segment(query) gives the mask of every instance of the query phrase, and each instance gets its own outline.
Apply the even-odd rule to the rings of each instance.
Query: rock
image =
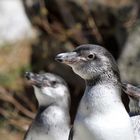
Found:
[[[130,31],[129,35],[127,40],[123,51],[118,61],[119,69],[120,67],[121,76],[123,81],[128,81],[132,83],[139,84],[140,84],[140,38],[139,40],[140,34],[140,25],[138,24],[139,25],[132,30],[134,31]]]
[[[12,1],[8,0],[1,0],[0,3],[0,36],[0,44],[3,44],[5,42],[14,42],[20,39],[31,37],[33,34],[33,32],[29,21],[28,20],[24,11],[24,6],[23,8],[22,1],[20,0],[16,0]]]

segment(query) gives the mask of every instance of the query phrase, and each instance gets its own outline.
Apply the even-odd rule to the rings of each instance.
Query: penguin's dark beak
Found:
[[[67,53],[62,53],[58,54],[55,58],[56,61],[69,65],[74,64],[74,63],[79,62],[79,58],[77,52],[69,52]]]
[[[42,83],[42,78],[37,74],[35,74],[31,72],[27,72],[26,71],[25,76],[29,81],[31,85],[34,85],[38,87],[41,87]]]
[[[34,78],[34,74],[31,72],[26,72],[25,75],[25,76],[29,81],[33,76]]]

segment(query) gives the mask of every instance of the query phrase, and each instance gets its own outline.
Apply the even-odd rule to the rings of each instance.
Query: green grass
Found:
[[[15,90],[16,86],[18,88],[22,88],[19,86],[20,80],[21,82],[24,78],[24,74],[25,72],[30,70],[31,68],[28,64],[27,66],[23,66],[19,68],[12,70],[7,71],[9,72],[3,73],[5,72],[1,73],[0,74],[0,85],[5,87],[13,89],[14,88]]]

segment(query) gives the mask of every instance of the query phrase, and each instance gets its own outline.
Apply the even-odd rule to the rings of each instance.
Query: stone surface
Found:
[[[31,26],[29,21],[28,20],[24,11],[24,6],[23,8],[22,1],[20,0],[1,0],[0,3],[0,44],[2,44],[6,42],[14,42],[20,39],[31,37],[33,34]]]
[[[122,80],[124,81],[128,81],[135,84],[140,84],[140,27],[139,25],[132,30],[134,31],[130,31],[129,35],[127,40],[123,51],[118,61],[119,66],[121,74]]]

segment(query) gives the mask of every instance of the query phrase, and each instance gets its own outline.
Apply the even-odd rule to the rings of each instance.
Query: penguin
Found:
[[[35,118],[32,123],[25,136],[24,140],[68,140],[69,133],[70,129],[70,117],[69,113],[70,103],[70,96],[68,88],[66,82],[60,77],[56,75],[51,73],[47,73],[37,74],[30,72],[26,72],[25,77],[29,80],[32,85],[33,86],[35,95],[38,102],[38,111]]]
[[[129,108],[130,110],[129,115],[131,116],[131,120],[132,124],[134,130],[135,140],[140,140],[140,88],[128,83],[123,83],[122,86],[124,93],[126,93],[128,96],[130,100],[129,104]]]
[[[130,118],[122,102],[121,97],[121,89],[122,91],[121,84],[120,75],[118,67],[112,55],[104,48],[102,46],[89,44],[85,44],[79,46],[71,52],[61,53],[57,55],[55,59],[59,62],[63,63],[71,67],[74,72],[78,75],[85,80],[86,86],[84,94],[80,102],[74,122],[73,126],[70,132],[69,140],[126,140],[134,140],[134,134]]]

